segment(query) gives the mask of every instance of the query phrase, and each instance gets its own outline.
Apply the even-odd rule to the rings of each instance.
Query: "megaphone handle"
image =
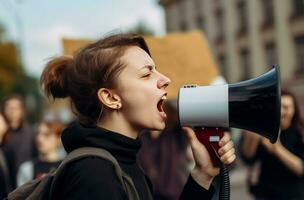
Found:
[[[204,145],[208,151],[212,161],[215,167],[220,167],[222,164],[220,160],[220,158],[218,154],[218,151],[220,147],[218,143],[223,136],[224,135],[224,131],[218,128],[208,128],[196,127],[194,130],[199,141],[204,144]]]

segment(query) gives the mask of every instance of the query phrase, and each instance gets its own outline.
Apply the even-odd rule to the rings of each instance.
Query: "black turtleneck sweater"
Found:
[[[145,186],[147,182],[152,192],[152,186],[150,180],[142,171],[136,162],[136,155],[142,145],[139,139],[132,139],[121,134],[97,127],[98,126],[84,126],[78,123],[74,123],[62,132],[62,142],[66,151],[69,153],[75,149],[82,147],[93,147],[102,148],[110,152],[117,160],[123,171],[131,177],[141,200],[148,199],[149,192]],[[62,199],[67,200],[71,199],[75,200],[90,199],[103,199],[120,200],[127,199],[127,196],[120,182],[117,177],[113,164],[109,161],[93,156],[79,160],[67,167],[56,188],[55,195],[56,199]],[[199,186],[190,176],[182,194],[180,199],[211,199],[212,193]]]

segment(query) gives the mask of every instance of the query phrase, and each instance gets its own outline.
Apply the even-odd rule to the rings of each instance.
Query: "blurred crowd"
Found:
[[[281,120],[281,133],[277,142],[273,145],[257,134],[250,132],[244,132],[238,144],[240,157],[244,162],[247,169],[247,185],[248,191],[256,200],[304,199],[304,175],[304,127],[299,111],[298,104],[293,94],[288,91],[282,91]],[[8,193],[17,187],[31,180],[43,177],[47,173],[57,168],[66,155],[61,143],[61,133],[66,125],[57,119],[47,120],[43,119],[32,127],[27,121],[26,112],[27,108],[22,97],[14,94],[6,97],[1,103],[0,124],[0,199],[4,198]],[[176,105],[169,101],[165,104],[165,110],[168,115],[167,126],[163,131],[144,131],[141,135],[142,145],[138,157],[138,161],[151,181],[153,186],[155,200],[174,200],[178,198],[189,174],[194,165],[192,153],[186,137],[179,125]],[[214,199],[218,198],[220,178],[214,179],[215,192]],[[238,169],[231,166],[231,170]]]
[[[58,167],[64,156],[60,139],[60,135],[64,127],[63,123],[55,120],[51,121],[41,120],[35,128],[30,125],[29,124],[26,119],[26,107],[23,98],[17,95],[12,95],[7,97],[1,102],[0,125],[0,199],[2,199],[11,191],[17,187],[31,180],[42,177],[46,173]]]

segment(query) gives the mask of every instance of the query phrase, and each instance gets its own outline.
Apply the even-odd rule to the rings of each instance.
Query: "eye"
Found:
[[[151,76],[151,73],[147,73],[149,74],[145,74],[144,76],[141,77],[143,78],[147,78]]]

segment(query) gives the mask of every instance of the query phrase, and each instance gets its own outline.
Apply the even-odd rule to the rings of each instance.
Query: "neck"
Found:
[[[280,127],[281,129],[281,131],[284,131],[293,125],[290,123],[282,123]]]
[[[20,127],[21,126],[21,122],[17,121],[12,121],[10,122],[10,126],[12,129],[16,129]]]
[[[39,156],[42,161],[52,162],[57,161],[59,160],[59,156],[57,152],[57,150],[55,151],[44,154],[40,154],[40,156]]]
[[[112,112],[108,114],[104,113],[104,115],[101,119],[97,126],[104,128],[111,131],[116,132],[125,136],[135,139],[138,137],[140,130],[141,129],[137,129],[131,126],[131,124],[127,121],[125,119],[118,111],[112,111]]]
[[[154,139],[158,139],[161,133],[161,131],[151,131],[150,133],[152,138]]]

